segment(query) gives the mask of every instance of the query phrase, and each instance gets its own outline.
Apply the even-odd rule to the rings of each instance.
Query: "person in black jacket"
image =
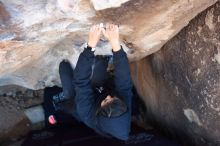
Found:
[[[71,99],[73,102],[73,106],[67,110],[69,113],[74,116],[77,120],[82,122],[89,127],[93,129],[98,133],[104,136],[110,137],[114,137],[121,140],[126,140],[129,138],[129,134],[131,125],[131,116],[132,96],[133,98],[132,89],[133,85],[132,84],[127,56],[119,42],[119,29],[117,25],[107,23],[105,29],[99,25],[95,25],[91,27],[89,34],[89,40],[83,51],[80,55],[76,66],[74,71],[71,71],[71,65],[67,62],[63,61],[60,65],[60,75],[63,88],[63,92],[58,95],[53,97],[54,107],[58,107],[56,104],[67,99]],[[114,69],[113,73],[114,77],[114,83],[112,84],[108,82],[107,69],[109,57],[95,57],[94,53],[96,45],[100,39],[102,33],[109,41],[112,47],[113,57],[113,63]],[[52,115],[49,120],[54,120]]]

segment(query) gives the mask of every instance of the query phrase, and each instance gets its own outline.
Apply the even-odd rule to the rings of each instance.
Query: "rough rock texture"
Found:
[[[217,0],[138,0],[101,0],[91,0],[57,0],[0,0],[0,85],[17,84],[28,88],[37,89],[56,84],[59,84],[58,69],[58,65],[61,60],[65,58],[71,60],[73,66],[75,66],[79,53],[82,49],[83,44],[86,43],[89,27],[94,23],[113,21],[120,25],[121,38],[121,42],[127,46],[126,50],[128,53],[130,60],[138,60],[146,56],[159,50],[166,42],[183,28],[193,18],[200,12],[216,2]],[[96,54],[107,54],[111,53],[109,45],[103,38],[97,50]]]
[[[82,51],[84,42],[86,43],[89,27],[94,23],[113,21],[120,25],[121,40],[128,54],[130,61],[139,60],[141,61],[131,63],[132,73],[133,79],[138,91],[146,105],[146,117],[151,117],[147,120],[175,135],[178,135],[183,139],[187,138],[199,146],[216,145],[220,145],[220,56],[220,9],[219,2],[207,11],[203,12],[198,16],[174,38],[170,41],[161,49],[164,44],[181,30],[193,18],[199,13],[215,3],[218,0],[123,0],[118,1],[114,0],[90,0],[48,0],[0,0],[0,85],[16,84],[33,89],[38,89],[54,85],[59,85],[58,66],[60,61],[64,59],[69,59],[74,67],[78,58],[79,53]],[[0,111],[0,117],[7,117],[2,120],[20,115],[16,121],[20,121],[23,116],[22,111],[12,109],[18,105],[17,100],[0,97],[1,101]],[[107,54],[111,53],[110,46],[103,38],[98,47],[96,54]],[[11,117],[5,115],[4,109],[9,111],[8,115],[13,114]],[[7,100],[13,104],[11,109],[7,104]]]
[[[187,136],[191,142],[200,146],[220,145],[220,60],[220,1],[217,4],[200,14],[185,28],[176,36],[171,40],[158,52],[149,56],[142,60],[131,64],[133,79],[138,91],[146,106],[146,114],[149,119],[146,119],[166,131],[179,136],[182,140],[186,141]]]
[[[0,87],[0,145],[6,141],[16,141],[23,136],[24,136],[30,131],[32,127],[31,127],[30,123],[24,113],[25,109],[35,105],[41,104],[43,101],[43,90],[34,91],[20,87],[14,86],[7,86],[3,87]]]

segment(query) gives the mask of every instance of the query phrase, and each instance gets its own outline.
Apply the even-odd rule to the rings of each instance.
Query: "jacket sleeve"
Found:
[[[116,88],[116,90],[119,95],[123,97],[129,109],[130,107],[131,109],[131,102],[133,94],[132,93],[132,88],[133,86],[130,73],[129,65],[127,56],[122,47],[121,48],[119,51],[115,52],[113,52],[113,56],[114,72],[114,80]]]
[[[113,57],[114,71],[114,75],[115,89],[118,94],[123,98],[128,108],[128,111],[117,119],[117,120],[112,123],[116,123],[118,124],[113,127],[112,126],[111,134],[118,138],[119,139],[123,140],[127,140],[129,137],[129,135],[131,127],[131,112],[132,100],[133,96],[132,89],[133,85],[131,79],[130,70],[128,62],[127,54],[124,51],[122,47],[119,51],[115,52],[113,52]]]
[[[73,82],[75,87],[76,95],[75,97],[76,109],[77,112],[81,121],[91,128],[94,128],[95,124],[95,97],[93,91],[91,87],[90,80],[92,72],[92,67],[94,60],[95,57],[93,52],[92,51],[88,49],[84,49],[84,51],[80,54],[76,67],[74,71],[74,80]]]

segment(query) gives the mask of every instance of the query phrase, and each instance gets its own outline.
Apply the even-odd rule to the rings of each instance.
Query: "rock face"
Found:
[[[33,128],[30,123],[30,122],[24,113],[24,110],[31,107],[35,105],[41,104],[43,101],[43,90],[36,91],[32,91],[32,90],[20,87],[14,86],[5,86],[0,88],[0,140],[0,145],[4,146],[3,142],[8,141],[6,142],[18,140],[22,137],[28,134],[29,131]],[[13,145],[11,144],[5,144],[8,145]],[[37,115],[32,115],[35,116]]]
[[[130,60],[138,60],[146,56],[159,50],[166,42],[183,28],[193,18],[200,12],[216,2],[218,0],[192,0],[188,1],[174,0],[122,0],[104,0],[100,2],[100,0],[42,0],[38,1],[32,0],[1,0],[0,5],[0,85],[17,84],[28,88],[35,89],[43,88],[46,86],[51,86],[55,84],[59,84],[58,67],[59,62],[63,59],[70,59],[74,68],[79,54],[83,47],[81,46],[86,42],[89,28],[92,24],[96,23],[112,21],[120,25],[121,41],[126,47]],[[96,54],[107,54],[112,52],[109,45],[103,38],[97,50]]]
[[[185,28],[176,36],[167,43],[160,51],[137,62],[131,64],[133,79],[138,91],[142,98],[146,106],[146,117],[150,117],[148,120],[161,128],[165,131],[175,135],[179,133],[179,135],[185,142],[187,136],[191,142],[200,146],[215,145],[220,145],[220,64],[219,60],[220,52],[220,4],[219,2],[201,14],[200,14]]]
[[[138,61],[131,63],[132,75],[135,85],[146,106],[146,117],[151,117],[147,120],[169,132],[174,135],[178,135],[183,138],[188,138],[191,142],[200,146],[215,145],[220,145],[220,53],[220,4],[215,0],[139,0],[103,0],[101,3],[100,0],[6,0],[1,0],[0,5],[0,86],[5,85],[14,84],[33,89],[38,89],[54,85],[59,85],[58,65],[64,59],[69,59],[74,67],[79,55],[83,48],[83,44],[87,41],[87,37],[90,26],[95,23],[106,22],[112,21],[120,25],[121,41],[129,57],[130,61]],[[98,45],[96,54],[111,54],[111,48],[105,39],[102,39]],[[202,11],[204,11],[176,36],[175,35],[193,18]],[[218,3],[205,11],[204,10],[215,3]],[[167,43],[162,49],[160,48]],[[174,36],[173,40],[169,40]]]

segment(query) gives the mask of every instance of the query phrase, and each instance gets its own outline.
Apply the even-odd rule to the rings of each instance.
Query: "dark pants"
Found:
[[[65,61],[62,61],[59,66],[59,71],[62,87],[64,96],[66,100],[66,101],[59,104],[59,109],[66,113],[71,114],[75,116],[75,111],[74,109],[75,105],[74,101],[75,93],[73,81],[74,77],[74,72],[69,62]],[[104,58],[96,57],[91,78],[91,83],[93,87],[102,86],[104,84],[108,77],[107,69],[108,63],[108,59]]]

